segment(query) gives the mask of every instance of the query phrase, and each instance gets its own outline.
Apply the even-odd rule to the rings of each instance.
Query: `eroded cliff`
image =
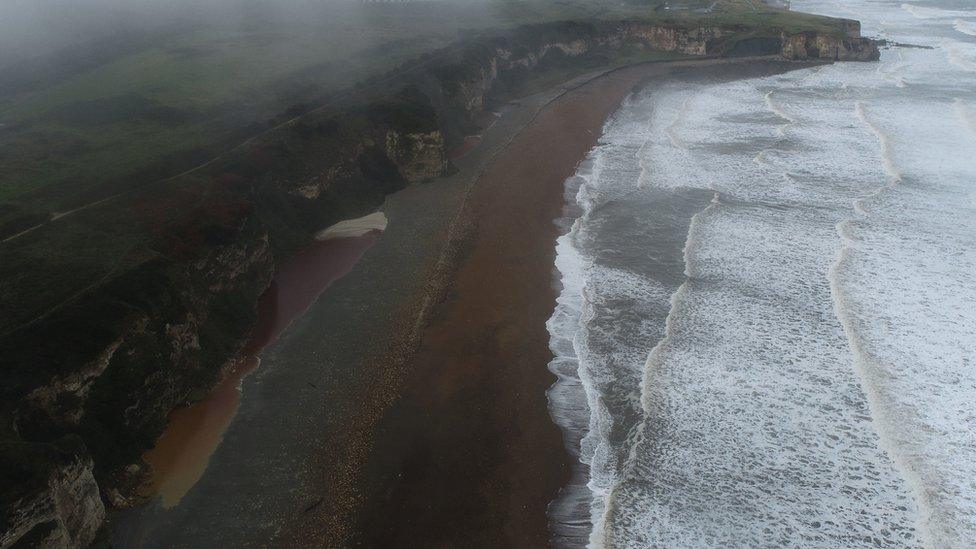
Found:
[[[387,195],[412,183],[436,177],[450,169],[447,151],[476,130],[488,110],[540,74],[572,67],[607,68],[643,52],[669,52],[693,56],[777,55],[788,59],[869,60],[879,57],[875,42],[860,37],[857,22],[841,22],[834,33],[746,27],[738,24],[666,25],[635,21],[601,21],[535,25],[473,37],[364,83],[346,98],[296,117],[209,165],[204,172],[176,180],[150,193],[125,199],[125,216],[135,211],[147,237],[128,248],[118,267],[78,296],[0,338],[3,390],[0,460],[21,464],[23,456],[50,456],[16,488],[17,497],[3,499],[1,546],[27,540],[50,546],[80,546],[91,541],[104,516],[103,499],[116,507],[140,503],[139,488],[147,470],[138,456],[156,440],[173,408],[200,398],[247,342],[259,296],[269,286],[275,266],[306,245],[315,231],[344,218],[357,217],[376,209]],[[117,216],[121,239],[129,218],[112,210],[94,211],[92,223]]]

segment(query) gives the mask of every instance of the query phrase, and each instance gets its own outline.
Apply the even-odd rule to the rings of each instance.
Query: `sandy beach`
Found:
[[[649,71],[645,68],[634,68],[609,75],[565,95],[546,110],[502,152],[477,184],[470,199],[470,213],[475,229],[446,300],[436,309],[405,384],[402,398],[386,415],[379,429],[385,436],[376,443],[367,476],[377,491],[366,504],[361,531],[365,545],[391,546],[404,539],[424,540],[420,545],[435,546],[460,544],[541,547],[548,541],[544,510],[558,488],[568,480],[570,470],[558,427],[549,418],[544,390],[555,380],[545,367],[550,357],[545,323],[553,308],[552,262],[557,229],[553,222],[563,209],[563,185],[587,150],[596,143],[604,120]]]
[[[664,80],[672,71],[693,72],[704,78],[779,72],[804,65],[767,60],[705,61],[636,65],[601,75],[589,75],[505,107],[474,148],[455,162],[460,171],[451,177],[411,187],[388,198],[382,210],[390,221],[386,231],[346,276],[336,282],[262,354],[262,367],[244,380],[241,406],[200,480],[177,505],[167,510],[155,505],[113,516],[117,544],[150,547],[232,545],[261,538],[273,546],[403,546],[405,539],[413,546],[545,546],[549,540],[546,507],[573,472],[559,429],[550,419],[545,392],[555,379],[546,366],[551,357],[545,323],[554,306],[553,261],[557,219],[562,213],[564,183],[599,137],[604,121],[636,86]]]
[[[365,503],[359,538],[365,546],[396,546],[398,540],[411,539],[421,546],[501,546],[542,547],[550,541],[545,508],[570,478],[572,465],[563,445],[562,435],[549,416],[545,393],[555,378],[545,367],[551,357],[546,320],[551,316],[556,296],[553,280],[554,243],[559,231],[554,222],[564,209],[564,183],[599,138],[604,122],[635,87],[654,84],[674,71],[693,71],[691,78],[725,78],[783,71],[791,66],[775,62],[737,63],[729,70],[729,62],[705,63],[695,67],[650,65],[632,67],[603,76],[563,95],[546,109],[499,154],[475,186],[467,207],[473,228],[444,301],[435,308],[397,403],[384,416],[365,476],[374,491]]]

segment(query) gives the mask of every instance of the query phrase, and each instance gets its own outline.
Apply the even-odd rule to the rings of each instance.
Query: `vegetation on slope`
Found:
[[[132,462],[151,441],[170,409],[210,384],[252,324],[254,304],[275,263],[307,243],[311,232],[339,219],[362,214],[408,183],[381,148],[389,128],[405,134],[441,131],[455,143],[476,125],[461,105],[467,86],[477,83],[496,47],[511,48],[517,56],[552,41],[568,42],[616,29],[619,22],[642,21],[674,26],[717,25],[743,29],[739,37],[776,36],[785,29],[841,34],[846,23],[771,10],[740,0],[665,10],[662,4],[620,5],[599,14],[593,3],[491,2],[460,7],[436,3],[361,6],[370,16],[359,34],[381,37],[375,42],[327,26],[290,22],[284,27],[196,27],[192,32],[161,34],[118,52],[96,51],[94,62],[62,70],[14,70],[0,88],[0,162],[10,167],[0,174],[0,246],[0,378],[5,404],[0,405],[0,437],[49,442],[69,433],[80,433],[90,446],[102,475]],[[80,425],[50,425],[44,417],[19,417],[16,436],[10,431],[19,398],[56,376],[67,375],[90,363],[123,332],[130,338],[92,388]],[[624,47],[571,57],[554,48],[531,70],[511,70],[500,76],[485,100],[499,104],[589,71],[643,61],[675,58],[679,54]],[[222,265],[219,253],[257,254],[263,241],[268,247],[251,278],[223,287],[207,277]],[[330,169],[340,174],[312,202],[295,197],[294,188]],[[160,334],[196,320],[197,345],[175,351]],[[129,399],[155,376],[165,377],[163,387],[128,418]],[[466,29],[462,40],[453,38],[478,10],[492,15],[482,29]],[[71,409],[77,402],[57,401],[55,409]],[[192,366],[167,378],[178,364]]]

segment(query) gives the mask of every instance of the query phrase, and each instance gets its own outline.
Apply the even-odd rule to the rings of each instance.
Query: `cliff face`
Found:
[[[868,61],[879,59],[880,54],[876,42],[860,37],[859,22],[840,20],[836,32],[829,34],[811,32],[789,33],[768,29],[762,33],[740,26],[695,26],[689,27],[658,25],[635,21],[568,25],[565,33],[573,38],[547,40],[544,33],[519,39],[498,39],[470,46],[467,54],[461,54],[456,66],[450,66],[418,85],[431,97],[438,97],[439,115],[445,121],[463,118],[470,119],[484,109],[502,82],[523,77],[527,72],[543,70],[553,58],[583,58],[596,55],[604,55],[610,58],[622,51],[644,51],[671,52],[695,56],[779,56],[791,60]],[[445,128],[449,138],[457,138],[455,129],[449,126]],[[440,78],[440,85],[432,86]]]
[[[13,448],[6,444],[0,451],[0,461],[5,466],[4,475],[16,474],[19,478],[13,480],[13,484],[4,483],[2,497],[4,514],[0,514],[0,547],[8,547],[18,542],[24,547],[68,548],[85,547],[93,541],[101,526],[105,516],[105,510],[92,472],[93,462],[74,441],[67,441],[59,445],[49,445],[36,449]]]
[[[410,183],[422,181],[431,179],[443,173],[447,162],[443,135],[438,131],[410,133],[402,133],[390,130],[386,135],[385,151],[388,157],[398,168],[403,177]]]
[[[138,503],[137,489],[146,472],[138,456],[153,443],[173,408],[201,397],[220,376],[221,368],[246,345],[259,295],[269,286],[276,264],[305,245],[313,232],[341,219],[363,215],[379,206],[386,195],[415,182],[437,177],[449,168],[446,150],[477,129],[477,122],[502,91],[550,67],[585,58],[612,60],[621,51],[667,51],[699,56],[742,55],[781,55],[788,59],[869,60],[879,57],[874,42],[859,37],[859,27],[852,21],[838,35],[774,33],[759,37],[740,28],[715,26],[681,27],[625,21],[538,26],[464,42],[435,64],[423,59],[405,67],[391,93],[373,93],[342,107],[313,112],[274,131],[211,167],[204,182],[175,183],[156,198],[126,204],[154,222],[142,261],[109,278],[68,305],[0,341],[3,382],[0,439],[12,441],[0,448],[0,460],[16,462],[26,455],[52,455],[15,490],[20,496],[0,502],[0,516],[10,517],[0,528],[0,547],[24,539],[51,546],[81,546],[91,541],[103,518],[102,496],[116,507]],[[51,445],[80,435],[83,442],[55,452]],[[388,77],[374,81],[374,88],[390,89]]]
[[[636,43],[649,50],[676,52],[691,55],[703,56],[718,53],[712,51],[716,42],[734,31],[719,27],[703,26],[688,29],[682,28],[654,26],[640,23],[626,23],[615,34],[612,38],[623,44],[630,43]]]
[[[794,60],[803,59],[843,60],[860,61],[874,61],[880,59],[880,52],[876,44],[869,39],[857,37],[838,37],[819,35],[811,33],[803,33],[796,35],[783,37],[782,55],[786,58]]]

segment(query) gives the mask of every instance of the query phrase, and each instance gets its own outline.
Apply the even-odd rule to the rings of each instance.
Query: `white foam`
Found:
[[[976,36],[976,23],[959,19],[954,20],[954,27],[958,32],[972,36]]]
[[[923,23],[898,3],[856,0],[844,4],[864,16],[865,29],[885,29],[893,40],[939,47],[886,52],[879,64],[841,64],[734,83],[670,84],[631,98],[611,122],[584,172],[578,201],[586,213],[574,229],[573,250],[558,250],[571,312],[563,327],[572,332],[570,350],[582,394],[575,424],[580,434],[579,456],[589,467],[590,505],[581,507],[592,525],[588,541],[594,547],[802,546],[807,547],[967,547],[976,536],[976,431],[976,340],[976,142],[971,107],[976,101],[972,75],[946,53],[949,45],[965,58],[972,44],[947,39],[961,10],[929,11]],[[663,224],[653,222],[690,187],[705,193],[682,242],[672,244],[685,276],[664,280],[640,258],[659,258]],[[798,0],[794,8],[831,14],[832,4],[818,0]]]
[[[972,16],[975,12],[971,10],[952,10],[926,6],[922,6],[905,3],[900,7],[918,19],[950,19],[960,17]]]
[[[967,72],[976,72],[976,45],[952,40],[947,40],[943,42],[941,47],[945,52],[947,58],[951,64]]]

